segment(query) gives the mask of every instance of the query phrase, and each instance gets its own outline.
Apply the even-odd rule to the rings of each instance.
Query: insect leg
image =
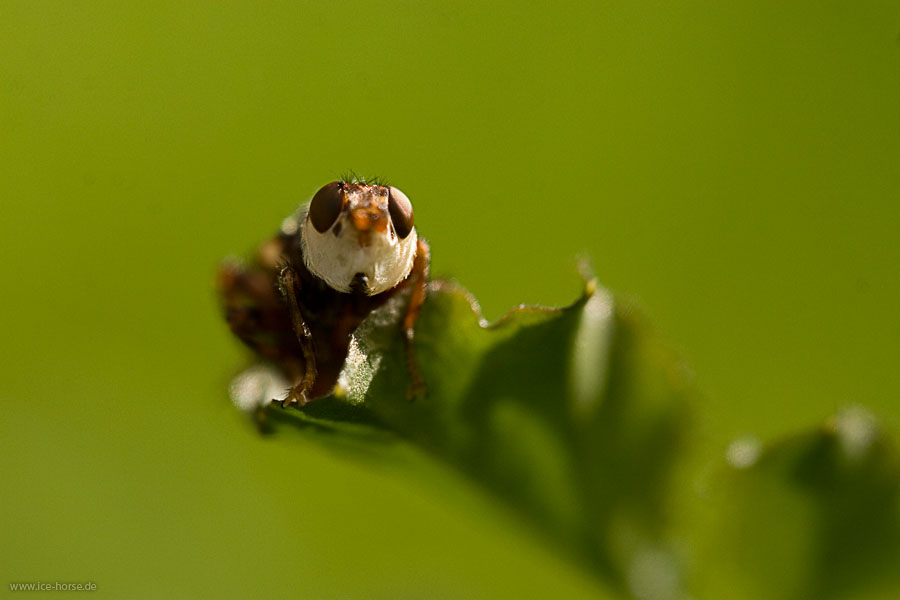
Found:
[[[218,268],[216,281],[227,323],[234,334],[263,358],[275,364],[289,377],[303,369],[299,345],[296,338],[290,330],[291,322],[287,309],[275,286],[275,273],[257,264],[248,265],[239,260],[227,260]]]
[[[424,380],[415,357],[414,346],[414,328],[425,300],[427,291],[428,274],[430,261],[430,249],[428,244],[420,237],[417,241],[417,252],[410,278],[412,289],[408,306],[402,323],[407,367],[411,380],[407,392],[410,400],[424,396],[426,392]]]
[[[286,407],[296,404],[302,406],[309,402],[308,394],[317,378],[317,370],[312,335],[308,326],[300,310],[297,298],[297,289],[300,284],[300,278],[291,266],[284,266],[279,274],[278,281],[281,292],[287,304],[294,332],[300,344],[305,362],[305,372],[303,378],[291,388],[282,405]]]

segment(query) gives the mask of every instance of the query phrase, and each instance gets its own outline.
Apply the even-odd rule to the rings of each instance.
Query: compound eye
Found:
[[[390,216],[397,234],[400,239],[405,239],[410,233],[413,227],[414,222],[414,218],[412,206],[406,195],[398,189],[390,186],[389,191],[388,207]]]
[[[329,229],[336,221],[341,212],[343,205],[343,184],[340,182],[332,182],[322,187],[315,195],[310,204],[308,215],[314,227],[318,232],[323,233]]]

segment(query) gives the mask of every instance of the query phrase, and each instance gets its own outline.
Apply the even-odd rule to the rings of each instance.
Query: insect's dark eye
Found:
[[[323,233],[329,229],[335,222],[340,214],[343,206],[343,194],[341,182],[332,182],[322,187],[315,195],[310,203],[309,212],[309,218],[317,232]]]
[[[414,218],[412,206],[406,195],[398,189],[394,187],[389,187],[389,210],[390,216],[397,234],[400,239],[405,239],[410,233],[413,227],[414,222]]]

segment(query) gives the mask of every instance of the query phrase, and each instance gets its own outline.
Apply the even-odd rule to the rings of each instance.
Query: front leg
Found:
[[[412,286],[409,303],[402,323],[407,367],[411,380],[406,394],[410,400],[424,396],[426,392],[425,383],[414,354],[414,327],[426,298],[429,266],[430,262],[430,249],[428,244],[420,237],[417,241],[417,253],[410,276],[410,282]]]
[[[309,402],[309,394],[317,377],[317,371],[312,334],[301,312],[297,298],[297,290],[300,285],[300,279],[293,267],[289,265],[282,268],[278,278],[279,287],[287,305],[293,328],[301,347],[305,364],[305,370],[303,378],[291,388],[282,403],[283,408],[294,405],[303,406]]]

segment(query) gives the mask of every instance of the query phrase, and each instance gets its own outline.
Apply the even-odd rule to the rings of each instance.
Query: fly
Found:
[[[409,300],[400,325],[410,376],[409,397],[424,395],[424,384],[413,351],[414,327],[426,296],[430,255],[427,243],[415,232],[413,206],[405,194],[395,187],[355,180],[328,182],[293,217],[286,220],[277,236],[262,245],[250,264],[228,262],[218,269],[218,285],[229,327],[236,336],[262,358],[274,364],[292,384],[281,403],[283,407],[303,405],[332,393],[347,356],[352,335],[365,317],[396,294],[409,292]]]

